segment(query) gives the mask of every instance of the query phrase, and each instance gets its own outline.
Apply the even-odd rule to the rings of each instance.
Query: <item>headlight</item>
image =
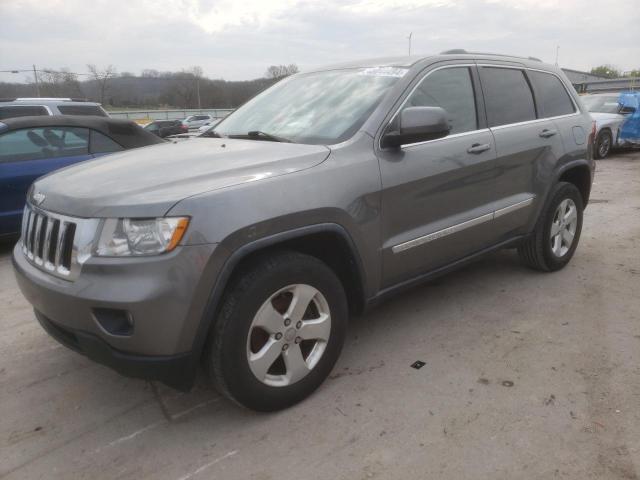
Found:
[[[139,256],[159,254],[173,250],[181,240],[188,226],[189,219],[185,217],[168,217],[164,218],[138,219],[106,219],[103,224],[98,243],[94,253],[98,256]]]

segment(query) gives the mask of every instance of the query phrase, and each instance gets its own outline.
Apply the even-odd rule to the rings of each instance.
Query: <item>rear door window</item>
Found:
[[[107,117],[108,115],[99,106],[93,105],[58,105],[57,107],[61,114],[66,115],[86,115]]]
[[[575,113],[575,107],[568,93],[560,80],[554,75],[547,73],[535,71],[528,71],[527,73],[533,87],[540,112],[542,117],[553,117]]]
[[[482,86],[485,98],[487,117],[490,127],[510,124],[528,121],[536,119],[536,111],[532,92],[522,70],[509,68],[481,67],[480,71]]]
[[[110,153],[119,151],[123,150],[123,147],[110,138],[99,132],[91,129],[90,134],[90,147],[91,153],[97,154],[102,153]]]
[[[12,105],[8,106],[0,106],[0,119],[12,118],[26,116],[36,116],[49,115],[48,110],[44,106],[16,105]]]

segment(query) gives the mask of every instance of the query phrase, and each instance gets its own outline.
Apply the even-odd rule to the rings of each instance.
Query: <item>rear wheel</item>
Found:
[[[564,267],[571,259],[578,245],[583,221],[583,206],[582,197],[578,189],[572,183],[560,182],[555,187],[551,195],[551,201],[539,219],[536,227],[530,238],[518,247],[518,252],[523,263],[532,268],[543,271],[555,271]]]
[[[241,405],[258,411],[271,411],[285,408],[300,401],[313,392],[327,377],[339,356],[345,337],[348,313],[346,297],[340,281],[329,267],[316,258],[294,252],[283,252],[257,260],[254,266],[240,274],[232,284],[223,301],[223,305],[210,340],[206,360],[211,377],[218,390]]]
[[[607,130],[602,130],[598,135],[596,143],[596,155],[598,159],[602,159],[608,156],[610,152],[612,144],[612,137],[611,133]]]

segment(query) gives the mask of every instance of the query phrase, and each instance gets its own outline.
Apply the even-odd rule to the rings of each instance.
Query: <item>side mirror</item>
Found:
[[[636,108],[632,106],[626,105],[622,105],[619,111],[622,114],[626,114],[628,113],[633,114],[636,110]]]
[[[404,109],[400,112],[398,120],[397,131],[388,132],[382,136],[382,147],[388,147],[397,148],[405,144],[420,142],[441,138],[449,134],[451,128],[449,124],[447,112],[442,107],[409,107]]]

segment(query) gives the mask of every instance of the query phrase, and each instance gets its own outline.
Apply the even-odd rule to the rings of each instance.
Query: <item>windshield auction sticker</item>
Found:
[[[405,75],[408,69],[395,67],[372,67],[361,70],[358,74],[361,75],[370,76],[393,77],[401,78]]]

